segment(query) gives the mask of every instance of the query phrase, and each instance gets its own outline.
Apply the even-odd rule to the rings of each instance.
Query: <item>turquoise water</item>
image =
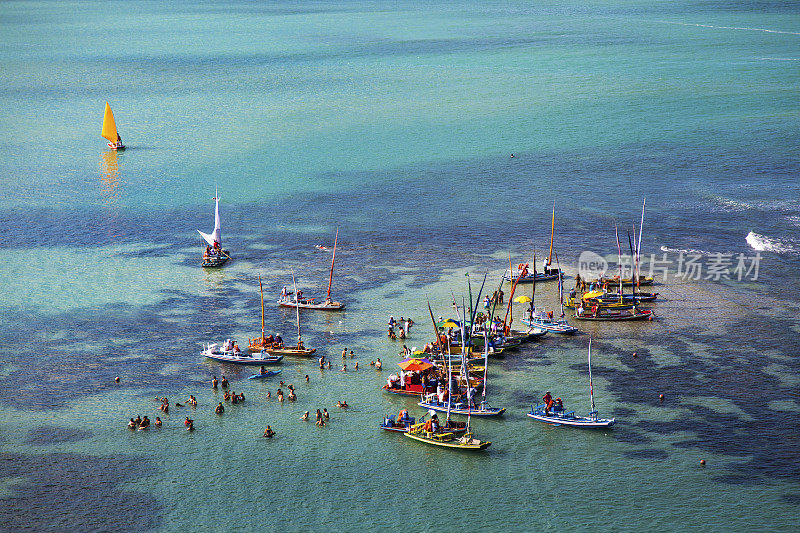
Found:
[[[799,278],[800,14],[791,2],[638,2],[458,2],[436,7],[414,2],[175,2],[6,2],[1,6],[0,219],[4,227],[0,343],[0,501],[9,529],[243,530],[474,529],[791,530],[800,500],[800,449],[797,296],[788,288]],[[647,198],[643,251],[675,258],[681,252],[762,254],[758,280],[728,281],[669,279],[658,286],[657,321],[633,325],[579,324],[583,333],[571,340],[549,336],[489,365],[490,403],[509,409],[503,420],[473,420],[476,436],[494,442],[485,454],[467,455],[427,448],[376,428],[383,416],[407,408],[419,416],[414,400],[389,397],[380,391],[402,345],[384,339],[388,315],[415,317],[409,347],[428,343],[427,298],[436,315],[452,315],[451,300],[466,294],[466,271],[476,292],[486,271],[493,291],[504,267],[543,254],[556,201],[556,251],[571,276],[582,250],[614,254],[613,223],[637,224],[643,197]],[[333,294],[348,305],[343,314],[302,314],[305,342],[333,359],[335,369],[321,373],[313,360],[286,359],[279,379],[252,384],[249,370],[203,361],[201,343],[252,336],[259,331],[258,274],[264,278],[267,329],[293,336],[295,316],[271,303],[294,272],[307,292],[324,292],[331,256],[313,245],[331,246],[336,226],[341,230]],[[585,356],[591,335],[595,393],[601,414],[618,418],[612,431],[586,432],[541,426],[524,415],[548,388],[579,412],[589,409]],[[212,229],[214,188],[219,187],[223,241],[235,259],[215,272],[199,269],[200,239],[195,230]],[[125,421],[138,415],[158,416],[156,395],[182,402],[197,395],[198,409],[173,407],[160,430],[129,432]],[[209,379],[225,373],[248,400],[217,418]],[[110,154],[99,134],[104,103],[109,101],[128,151]],[[280,379],[297,386],[299,400],[282,406],[274,398]],[[323,429],[299,420],[304,411],[330,410],[331,423]],[[355,350],[360,368],[338,372],[342,347]],[[556,288],[538,285],[536,300],[553,306]],[[198,429],[190,435],[180,423],[188,413]],[[279,433],[272,441],[260,437],[268,423]],[[353,406],[346,413],[334,407],[339,398]],[[385,363],[381,373],[367,364],[378,357]]]

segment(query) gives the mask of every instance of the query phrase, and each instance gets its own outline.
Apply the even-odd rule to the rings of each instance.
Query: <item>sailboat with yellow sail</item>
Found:
[[[101,132],[101,136],[110,141],[106,144],[113,150],[125,150],[125,147],[117,130],[113,113],[108,102],[106,102],[103,123]]]

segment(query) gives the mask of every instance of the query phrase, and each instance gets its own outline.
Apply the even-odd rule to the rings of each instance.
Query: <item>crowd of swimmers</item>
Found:
[[[225,403],[238,404],[245,402],[245,394],[229,390],[230,384],[226,376],[222,375],[220,379],[213,375],[211,381],[212,390],[216,392],[221,388],[223,392],[223,401],[219,401],[213,410],[216,415],[223,415],[225,411]],[[297,394],[293,384],[280,381],[280,386],[276,392],[277,401],[283,402],[287,400],[291,402],[297,401]],[[129,420],[128,427],[133,430],[150,428],[151,423],[148,417],[138,416]],[[324,426],[329,418],[327,407],[321,410],[317,409],[316,422],[317,426]],[[166,414],[170,412],[170,400],[166,397],[156,397],[155,400],[160,402],[159,410]],[[198,402],[194,395],[189,395],[189,399],[184,404],[175,403],[176,408],[190,406],[196,409]],[[194,420],[186,416],[184,422],[185,428],[189,431],[195,431]],[[331,362],[323,356],[319,360],[320,369],[331,368]],[[277,433],[268,425],[263,434],[264,438],[273,438]],[[354,351],[343,348],[342,353],[342,359],[346,361],[348,354],[351,359],[355,357]],[[336,407],[346,409],[350,407],[346,400],[338,400]],[[379,357],[378,359],[369,363],[378,370],[382,369],[382,363]],[[154,426],[160,428],[163,423],[160,417],[156,417]],[[309,420],[309,413],[307,410],[300,419]],[[303,377],[306,383],[310,383],[310,378],[308,374]],[[272,391],[267,391],[266,398],[272,399]],[[262,366],[260,370],[261,374],[266,374],[266,369]],[[359,363],[355,360],[353,368],[358,369]],[[347,365],[343,363],[342,371],[347,371]],[[119,378],[115,378],[118,383]]]

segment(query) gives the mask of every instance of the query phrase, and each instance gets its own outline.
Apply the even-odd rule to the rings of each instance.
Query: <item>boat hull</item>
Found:
[[[452,404],[449,411],[451,415],[453,414],[467,416],[488,417],[501,415],[507,410],[503,408],[467,409],[460,404]],[[447,404],[445,403],[420,401],[418,405],[424,408],[440,412],[447,412]]]
[[[339,302],[321,303],[319,304],[311,302],[302,302],[295,303],[294,301],[278,300],[278,305],[282,307],[329,311],[339,311],[344,309],[345,305]]]
[[[564,275],[563,271],[552,273],[547,273],[547,274],[538,272],[534,275],[530,274],[520,277],[518,271],[515,271],[511,273],[507,270],[504,274],[503,278],[505,282],[515,283],[531,283],[535,280],[536,282],[547,281],[558,279],[559,275],[563,276]]]
[[[654,316],[651,310],[641,311],[633,313],[625,313],[621,312],[617,313],[607,313],[603,314],[599,313],[595,316],[591,314],[575,315],[575,318],[579,320],[594,321],[617,321],[644,320],[653,318]]]
[[[278,374],[283,370],[279,369],[277,370],[270,370],[268,371],[264,374],[255,374],[248,377],[248,379],[263,379],[274,376]]]
[[[614,425],[616,419],[602,419],[590,417],[564,416],[555,415],[554,412],[547,416],[543,411],[535,410],[527,413],[527,416],[535,420],[553,425],[561,425],[591,429],[594,428],[608,428]]]
[[[219,256],[215,255],[205,257],[202,263],[202,267],[207,268],[217,268],[221,267],[226,264],[229,258],[228,252],[227,250],[223,250],[224,255]]]
[[[436,446],[465,451],[477,451],[487,449],[492,443],[488,441],[481,441],[473,438],[470,434],[466,434],[459,438],[452,434],[452,438],[447,438],[446,434],[438,435],[427,432],[410,430],[404,433],[405,436],[417,441]]]
[[[268,365],[281,363],[283,355],[270,355],[264,352],[256,354],[250,354],[246,352],[240,352],[236,354],[232,351],[221,351],[211,348],[206,348],[201,353],[204,357],[218,361],[228,363],[247,365]]]
[[[542,329],[555,333],[569,335],[575,334],[578,330],[576,327],[572,326],[565,322],[538,321],[527,319],[522,319],[521,322],[531,327]]]

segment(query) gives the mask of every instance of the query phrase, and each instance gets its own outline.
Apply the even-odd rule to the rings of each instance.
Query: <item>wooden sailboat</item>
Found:
[[[316,352],[316,348],[306,348],[302,340],[300,325],[300,320],[299,307],[296,307],[297,343],[295,346],[274,346],[264,349],[270,353],[275,354],[301,356],[310,356]],[[292,272],[292,276],[295,296],[297,293],[296,284],[294,274]],[[263,292],[262,294],[262,317],[263,315]]]
[[[290,307],[306,309],[310,309],[334,311],[343,310],[345,306],[343,303],[331,300],[331,288],[338,238],[338,228],[337,228],[332,258],[329,276],[329,282],[327,290],[327,294],[324,302],[317,302],[315,298],[306,298],[302,297],[302,293],[297,291],[296,286],[293,294],[286,291],[285,287],[281,294],[278,304],[283,307]]]
[[[203,256],[202,267],[220,267],[224,265],[230,257],[229,252],[222,248],[221,239],[221,225],[219,211],[219,198],[218,193],[215,189],[215,196],[213,199],[215,202],[215,224],[213,232],[210,234],[197,230],[207,244]]]
[[[260,276],[259,281],[261,300],[261,312],[262,316],[261,327],[261,337],[249,339],[249,343],[248,350],[252,353],[256,353],[263,350],[274,355],[301,355],[305,356],[315,353],[316,349],[308,349],[302,346],[286,346],[280,337],[267,336],[265,332],[265,316],[264,309],[263,288]],[[298,339],[300,338],[299,327],[299,316],[298,319]]]
[[[576,309],[575,318],[580,320],[603,321],[640,320],[648,319],[652,321],[653,315],[652,310],[642,310],[638,309],[636,303],[629,305],[625,303],[623,291],[621,249],[618,234],[618,229],[615,223],[615,232],[618,249],[618,254],[619,276],[617,277],[618,289],[618,304],[614,306],[604,305],[590,302],[586,307],[583,301],[579,303]]]
[[[574,411],[564,412],[563,407],[559,408],[554,405],[548,410],[544,404],[533,406],[527,416],[536,420],[554,425],[563,425],[586,428],[607,428],[614,425],[616,419],[602,419],[598,417],[598,413],[595,407],[593,396],[593,387],[591,369],[591,340],[590,338],[588,353],[589,380],[590,390],[590,401],[591,411],[585,416],[576,416]]]
[[[555,319],[553,311],[537,311],[535,305],[535,283],[534,281],[530,306],[525,317],[520,321],[530,327],[537,327],[555,333],[572,335],[578,331],[577,328],[569,324],[564,317],[563,307],[562,303],[562,308],[561,317]],[[563,303],[563,275],[558,278],[559,298]],[[535,258],[534,260],[534,270],[535,268]]]
[[[107,144],[112,150],[125,150],[125,147],[117,130],[113,113],[107,101],[105,107],[103,123],[101,132],[101,136],[105,138],[109,141]]]

